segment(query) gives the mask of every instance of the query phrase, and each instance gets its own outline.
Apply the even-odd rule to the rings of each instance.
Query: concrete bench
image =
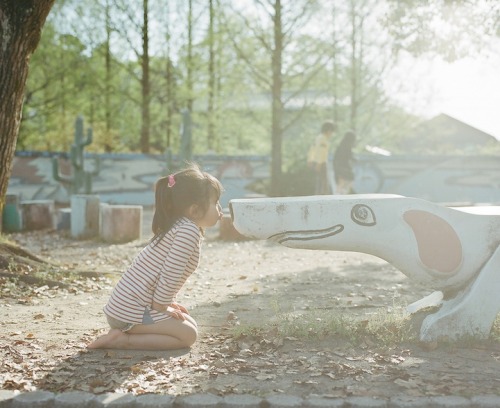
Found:
[[[53,200],[28,200],[24,201],[21,201],[20,205],[22,217],[23,230],[29,231],[54,228],[55,204]]]
[[[11,194],[7,193],[5,199],[5,203],[2,214],[2,232],[18,232],[22,230],[22,217],[20,207],[20,198],[19,194]]]
[[[268,239],[291,248],[299,248],[361,252],[377,256],[392,264],[409,277],[435,291],[430,295],[408,307],[413,312],[431,306],[438,306],[438,310],[427,315],[420,329],[420,340],[433,341],[444,338],[453,340],[465,336],[488,337],[500,308],[500,206],[450,208],[423,200],[394,195],[371,194],[365,195],[323,196],[250,199],[231,199],[230,206],[234,226],[242,234],[259,239]]]
[[[96,237],[99,233],[99,210],[100,200],[97,195],[73,195],[71,198],[71,208],[70,223],[71,237],[78,239],[87,239]]]
[[[115,205],[101,204],[100,211],[100,236],[104,241],[112,243],[122,243],[140,239],[142,232],[142,217],[143,207],[136,205]]]

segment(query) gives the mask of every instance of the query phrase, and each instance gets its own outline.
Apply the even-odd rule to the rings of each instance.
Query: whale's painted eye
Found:
[[[354,222],[360,225],[365,226],[372,226],[376,224],[376,219],[375,215],[373,211],[369,206],[362,204],[357,204],[352,208],[351,213],[351,217]]]

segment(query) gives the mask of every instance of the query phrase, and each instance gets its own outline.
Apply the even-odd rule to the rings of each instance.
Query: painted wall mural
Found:
[[[395,194],[424,199],[434,202],[458,204],[487,203],[500,203],[500,156],[470,156],[466,157],[444,156],[385,156],[364,154],[356,156],[354,189],[356,193],[378,193]],[[98,155],[100,171],[92,180],[92,191],[100,196],[100,201],[112,204],[153,205],[153,187],[157,177],[169,173],[164,155],[125,154],[89,154],[88,171],[93,171],[94,159]],[[65,154],[41,152],[17,152],[9,185],[8,193],[20,194],[22,200],[51,199],[61,203],[69,202],[68,188],[52,177],[52,157],[59,157],[60,173],[70,175],[71,165]],[[220,179],[226,189],[220,201],[225,208],[231,198],[243,198],[256,193],[250,187],[256,181],[268,179],[270,174],[270,158],[266,156],[231,156],[202,155],[192,157],[204,169]],[[355,215],[360,219],[362,213]]]

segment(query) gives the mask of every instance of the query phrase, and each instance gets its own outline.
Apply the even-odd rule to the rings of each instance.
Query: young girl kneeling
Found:
[[[111,329],[107,334],[98,338],[87,347],[92,349],[103,348],[157,350],[166,350],[190,347],[197,339],[197,325],[184,306],[177,303],[174,298],[189,276],[194,272],[198,265],[204,228],[214,226],[222,216],[219,200],[222,190],[222,185],[217,179],[193,166],[176,173],[159,179],[155,191],[155,211],[152,225],[154,236],[150,242],[133,261],[113,290],[104,311]]]

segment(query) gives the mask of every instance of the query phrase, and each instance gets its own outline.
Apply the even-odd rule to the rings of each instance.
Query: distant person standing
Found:
[[[332,194],[328,183],[328,171],[327,166],[330,144],[330,140],[336,129],[336,124],[331,121],[325,121],[322,125],[320,133],[315,140],[308,153],[308,166],[314,170],[316,174],[315,194],[317,195]]]
[[[347,131],[334,153],[333,162],[334,173],[336,185],[336,194],[347,194],[352,193],[352,184],[354,179],[354,175],[352,165],[354,160],[352,154],[352,150],[356,141],[356,134],[352,131]]]

